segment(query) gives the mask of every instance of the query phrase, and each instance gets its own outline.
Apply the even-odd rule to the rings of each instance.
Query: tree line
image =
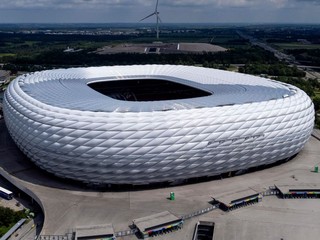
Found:
[[[95,53],[89,50],[85,51],[70,53],[63,52],[63,50],[54,50],[41,53],[33,56],[19,55],[6,59],[7,63],[3,67],[4,70],[20,71],[33,71],[63,67],[82,66],[104,66],[121,65],[144,64],[167,64],[190,65],[203,65],[204,63],[208,66],[218,64],[224,64],[237,63],[241,64],[260,63],[272,63],[277,62],[277,59],[270,53],[258,48],[249,48],[247,49],[235,49],[224,52],[212,53],[182,54],[146,54],[130,53],[108,54],[103,55]]]
[[[304,71],[300,70],[295,66],[291,67],[282,63],[268,64],[262,64],[258,63],[256,64],[247,64],[243,67],[239,67],[239,72],[244,73],[256,75],[259,74],[265,74],[271,76],[281,76],[300,77],[305,77],[306,73]]]

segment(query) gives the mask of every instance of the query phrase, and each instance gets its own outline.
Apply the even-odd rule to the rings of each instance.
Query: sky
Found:
[[[320,24],[320,0],[159,0],[159,5],[158,9],[161,20],[165,23],[313,23]],[[0,23],[136,23],[142,18],[150,14],[155,11],[156,0],[0,0]],[[155,18],[149,18],[144,22],[154,22]]]

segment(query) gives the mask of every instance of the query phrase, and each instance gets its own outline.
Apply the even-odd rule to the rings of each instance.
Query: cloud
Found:
[[[228,6],[232,7],[243,6],[250,6],[254,4],[256,2],[263,1],[261,0],[200,0],[194,1],[196,0],[177,0],[173,1],[169,0],[163,0],[161,1],[159,0],[161,5],[170,6],[190,7],[215,7]]]
[[[320,4],[320,0],[294,0],[297,2],[302,2],[316,4]]]
[[[306,22],[319,23],[320,0],[159,0],[159,10],[162,20],[167,23],[172,22],[287,22]],[[151,13],[154,9],[156,0],[0,0],[0,22],[4,23],[9,22],[136,22],[144,16]],[[154,20],[150,18],[150,23]]]
[[[102,7],[113,7],[130,6],[143,3],[146,1],[140,0],[1,0],[0,4],[0,8],[27,8],[31,9],[38,8],[75,8],[96,8],[98,9]]]
[[[288,0],[270,0],[270,2],[272,5],[273,3],[276,8],[281,8],[287,6],[288,2]]]
[[[0,8],[6,9],[7,8],[28,8],[59,8],[95,8],[99,9],[102,7],[122,7],[129,6],[134,7],[155,6],[155,0],[1,0],[0,4]],[[270,3],[272,5],[284,5],[288,2],[290,2],[290,0],[195,0],[159,0],[159,5],[162,6],[189,7],[247,7],[263,5]],[[315,3],[320,3],[316,0],[291,0],[292,1]]]
[[[53,8],[57,9],[72,8],[76,9],[79,8],[94,8],[98,9],[103,8],[114,8],[130,6],[131,7],[150,7],[155,5],[155,0],[0,0],[0,8],[5,9],[20,9]],[[159,0],[159,6],[168,7],[209,7],[214,8],[237,7],[250,7],[254,6],[257,7],[261,6],[262,7],[267,5],[276,8],[290,6],[295,3],[302,4],[313,4],[317,5],[320,4],[320,0],[173,0]]]

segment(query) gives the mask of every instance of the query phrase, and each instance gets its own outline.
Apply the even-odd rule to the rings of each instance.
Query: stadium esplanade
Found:
[[[171,181],[214,175],[273,163],[280,160],[287,159],[300,151],[311,135],[314,123],[314,108],[311,100],[302,90],[290,85],[259,77],[231,72],[197,67],[169,65],[138,65],[136,66],[119,66],[61,69],[38,72],[20,76],[9,85],[4,97],[4,115],[6,124],[13,139],[22,151],[37,165],[43,169],[60,177],[94,183],[111,184],[142,184]]]

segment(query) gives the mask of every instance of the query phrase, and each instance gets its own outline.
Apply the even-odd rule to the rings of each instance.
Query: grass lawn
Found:
[[[13,57],[17,54],[12,53],[0,53],[0,57]]]
[[[293,43],[272,43],[282,49],[320,49],[320,44],[304,44],[296,42],[291,42]]]

